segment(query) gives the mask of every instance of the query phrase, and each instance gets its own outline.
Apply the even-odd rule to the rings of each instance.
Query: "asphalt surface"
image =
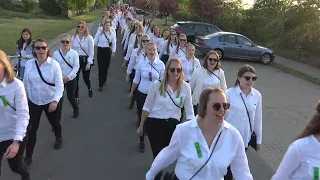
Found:
[[[129,85],[125,81],[125,69],[121,68],[123,58],[119,40],[118,42],[118,50],[110,65],[107,84],[103,92],[98,92],[98,75],[97,66],[94,66],[91,75],[92,86],[94,94],[92,98],[89,99],[87,89],[81,77],[80,80],[80,116],[76,119],[72,119],[72,109],[66,97],[63,106],[63,116],[62,121],[64,144],[61,150],[53,150],[54,136],[47,120],[43,112],[38,134],[38,138],[33,159],[34,163],[29,168],[34,180],[140,180],[144,179],[145,174],[152,163],[152,154],[149,144],[146,145],[146,152],[142,154],[138,150],[138,144],[139,140],[136,131],[136,121],[137,117],[135,108],[132,110],[128,109],[128,93]],[[272,169],[266,164],[258,154],[249,149],[248,156],[251,171],[255,179],[260,180],[269,180],[273,173]],[[19,176],[12,173],[9,169],[7,163],[3,161],[2,173],[1,180],[18,180]],[[98,25],[96,22],[91,32],[94,36]]]

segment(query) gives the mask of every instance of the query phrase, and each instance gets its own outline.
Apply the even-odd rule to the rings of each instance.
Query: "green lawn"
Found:
[[[1,39],[0,44],[0,49],[4,50],[8,55],[12,55],[15,53],[16,45],[16,41],[20,38],[20,34],[22,29],[27,28],[31,29],[33,37],[33,39],[42,38],[46,40],[50,40],[63,33],[68,31],[74,27],[79,20],[84,20],[88,22],[93,21],[99,19],[103,14],[104,10],[97,10],[93,12],[79,16],[73,17],[71,19],[63,18],[54,18],[43,15],[41,16],[34,14],[29,14],[18,12],[8,12],[10,11],[5,12],[6,17],[9,17],[9,19],[0,19],[0,35]],[[1,10],[0,16],[4,12]]]
[[[165,19],[154,19],[154,24],[160,28],[160,30],[161,34],[164,29],[168,29],[168,31],[173,24],[174,26],[174,22],[169,19],[168,18],[168,22],[169,23],[165,24]]]

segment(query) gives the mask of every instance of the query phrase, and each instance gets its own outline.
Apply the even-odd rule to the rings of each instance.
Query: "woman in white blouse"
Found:
[[[134,43],[136,38],[137,33],[142,32],[143,32],[143,27],[142,23],[138,22],[135,22],[134,30],[135,31],[131,32],[130,33],[127,37],[125,43],[125,49],[126,51],[129,45]]]
[[[238,131],[231,125],[224,120],[224,116],[230,105],[227,101],[224,91],[218,88],[210,88],[210,87],[201,92],[199,107],[199,115],[190,121],[177,125],[177,126],[173,134],[169,145],[162,150],[155,159],[150,169],[146,175],[146,180],[153,180],[159,172],[177,160],[177,163],[175,169],[175,179],[185,180],[189,179],[198,180],[221,180],[227,172],[227,167],[230,166],[234,174],[235,180],[253,180],[252,176],[250,172],[242,138]]]
[[[168,60],[171,53],[175,51],[175,48],[178,43],[178,40],[176,31],[173,29],[171,29],[170,32],[170,36],[168,36],[168,39],[162,43],[159,54],[160,58],[164,63],[165,65]]]
[[[142,58],[136,66],[136,71],[135,75],[129,96],[130,100],[132,98],[134,93],[135,93],[135,97],[137,105],[137,110],[139,125],[140,123],[143,106],[152,82],[157,81],[163,79],[164,74],[165,66],[161,60],[157,57],[157,48],[155,43],[149,42],[146,46],[146,54],[143,59]],[[145,147],[144,140],[144,135],[140,135],[140,152],[144,152]],[[143,43],[149,41],[150,41],[150,39],[148,40],[143,37],[142,40]],[[138,88],[136,92],[135,92],[136,88]]]
[[[77,118],[79,115],[79,107],[76,101],[75,96],[75,92],[77,84],[76,77],[79,70],[80,65],[79,64],[79,56],[77,52],[75,50],[71,49],[71,39],[70,35],[66,34],[62,35],[61,40],[62,48],[57,50],[53,53],[53,59],[54,59],[59,62],[62,72],[63,80],[65,88],[67,93],[67,97],[73,109],[73,118]]]
[[[170,33],[168,29],[164,29],[159,39],[158,44],[158,51],[160,55],[161,51],[165,45],[166,39],[167,41],[169,37],[169,33]]]
[[[76,94],[75,94],[77,102],[79,103],[79,84],[80,72],[82,72],[83,78],[84,81],[88,89],[89,98],[90,97],[94,96],[93,95],[90,78],[91,66],[93,65],[94,51],[94,41],[92,36],[91,36],[89,31],[87,27],[87,23],[84,21],[80,21],[77,26],[75,35],[73,36],[72,37],[72,49],[76,50],[79,55],[79,60],[80,68],[78,72],[76,77],[77,81]]]
[[[226,93],[228,97],[228,101],[231,105],[230,109],[226,116],[226,121],[233,125],[240,133],[243,139],[244,143],[244,147],[247,149],[249,145],[253,147],[256,151],[260,151],[260,146],[262,142],[262,100],[261,93],[253,87],[254,84],[257,79],[256,74],[256,70],[252,66],[248,65],[244,65],[239,69],[234,87],[227,90]],[[227,180],[232,179],[232,175],[230,170],[225,178]]]
[[[144,33],[143,32],[139,32],[136,37],[135,43],[132,44],[128,46],[128,48],[126,52],[122,66],[123,67],[124,67],[129,64],[130,58],[132,53],[134,49],[138,48],[138,45],[140,48],[140,41],[143,34],[144,36]]]
[[[0,115],[1,119],[0,124],[0,163],[3,158],[7,159],[9,165],[12,171],[20,175],[22,180],[31,180],[30,174],[25,163],[23,161],[23,154],[25,149],[26,143],[26,134],[27,128],[29,121],[29,111],[27,98],[24,86],[22,82],[14,77],[15,75],[6,54],[0,50]],[[0,176],[1,174],[1,162],[0,164]]]
[[[32,34],[30,29],[25,28],[25,29],[22,30],[20,39],[17,42],[17,50],[16,54],[21,57],[18,58],[18,60],[17,65],[16,65],[18,73],[18,76],[20,80],[23,80],[25,68],[25,65],[28,60],[33,58],[32,51]]]
[[[186,51],[187,37],[185,34],[180,34],[179,36],[179,40],[177,46],[175,46],[174,51],[170,52],[170,57],[174,57],[181,58],[185,56],[186,55]]]
[[[61,120],[63,97],[62,99],[64,88],[62,73],[59,63],[55,60],[49,57],[48,46],[46,42],[41,39],[35,41],[33,46],[34,52],[33,56],[36,58],[29,60],[26,64],[24,80],[23,81],[25,86],[28,99],[30,116],[28,135],[28,140],[26,148],[26,154],[25,161],[29,166],[32,162],[32,157],[37,137],[37,132],[39,125],[41,117],[42,112],[44,111],[53,130],[55,134],[55,139],[54,148],[59,150],[62,146],[62,137]]]
[[[192,103],[193,101],[195,115],[197,115],[198,109],[199,98],[201,93],[205,88],[210,87],[218,87],[224,91],[228,90],[227,89],[227,88],[224,71],[221,68],[220,60],[219,56],[216,52],[212,50],[212,51],[208,52],[204,59],[203,65],[202,67],[195,70],[191,77],[191,79],[189,83],[191,87],[192,95]]]
[[[151,37],[150,37],[152,42],[153,42],[157,45],[158,49],[158,53],[160,50],[160,42],[161,36],[159,27],[155,26],[153,28],[153,32]]]
[[[107,19],[104,23],[102,31],[96,33],[94,40],[94,44],[98,47],[97,50],[98,71],[99,75],[99,91],[102,91],[105,84],[107,80],[108,70],[110,65],[111,57],[114,57],[116,50],[116,34],[111,31],[111,21]]]
[[[303,131],[289,147],[282,161],[275,174],[272,178],[272,180],[316,180],[320,179],[320,101],[318,101],[316,108],[316,112],[312,118],[307,124]]]
[[[193,72],[197,69],[201,67],[200,61],[195,56],[195,49],[194,45],[189,43],[189,44],[186,45],[186,56],[180,58],[182,64],[182,68],[184,73],[184,80],[187,82],[189,82],[191,79]]]

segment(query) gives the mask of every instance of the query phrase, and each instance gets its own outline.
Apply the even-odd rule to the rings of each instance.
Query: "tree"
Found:
[[[166,17],[166,25],[167,23],[167,19],[169,15],[173,13],[178,11],[179,9],[179,4],[174,0],[160,0],[159,9],[160,12],[165,13]]]
[[[190,0],[190,7],[193,11],[196,14],[200,17],[202,21],[211,22],[211,23],[217,20],[222,11],[222,10],[221,6],[223,5],[223,1],[221,0]]]

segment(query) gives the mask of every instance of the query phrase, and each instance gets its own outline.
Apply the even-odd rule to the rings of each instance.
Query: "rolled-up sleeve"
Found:
[[[152,110],[155,100],[156,100],[157,92],[159,92],[160,82],[158,81],[156,81],[152,83],[147,95],[143,108],[144,111],[150,112]]]
[[[62,75],[62,73],[59,63],[53,60],[52,63],[54,67],[54,70],[55,74],[54,72],[55,86],[55,93],[53,101],[59,102],[61,98],[63,95],[64,89],[64,85]]]
[[[28,123],[29,125],[29,118],[30,120],[28,102],[26,92],[23,84],[20,80],[18,83],[18,87],[15,92],[15,99],[14,99],[16,107],[17,122],[15,130],[15,135],[14,140],[22,141],[26,134]]]
[[[194,117],[194,112],[192,103],[191,90],[190,85],[188,84],[186,84],[185,87],[187,89],[187,93],[185,98],[184,105],[186,113],[186,119],[189,120],[193,119]]]
[[[260,93],[259,96],[260,94],[259,99],[259,100],[257,104],[254,120],[254,132],[256,133],[257,139],[257,144],[262,144],[262,98]]]
[[[138,84],[139,84],[141,77],[141,68],[142,64],[140,64],[144,62],[140,61],[136,67],[135,78],[134,76],[133,83]]]
[[[112,33],[112,52],[115,53],[116,52],[116,48],[117,42],[116,41],[116,37],[115,33]]]
[[[73,56],[73,68],[71,72],[69,73],[68,78],[70,80],[74,79],[77,75],[77,71],[78,72],[80,67],[79,62],[79,57],[77,52],[75,52],[75,54]]]
[[[94,52],[94,41],[92,36],[91,35],[87,36],[89,37],[88,44],[88,57],[89,55],[88,60],[88,62],[91,64],[93,64]]]

